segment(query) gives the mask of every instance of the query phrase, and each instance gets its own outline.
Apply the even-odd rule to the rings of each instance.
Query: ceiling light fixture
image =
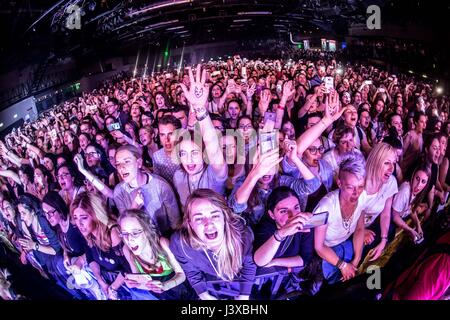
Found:
[[[272,13],[273,12],[265,11],[253,11],[249,12],[239,12],[236,14],[241,15],[271,15]]]
[[[137,11],[129,13],[128,16],[131,17],[140,14],[166,7],[173,6],[186,3],[189,3],[193,0],[180,0],[176,1],[168,1],[154,5],[152,5]]]

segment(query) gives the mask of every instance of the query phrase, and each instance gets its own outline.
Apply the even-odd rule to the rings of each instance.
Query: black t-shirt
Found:
[[[314,252],[314,247],[313,230],[307,233],[299,232],[286,238],[280,245],[274,257],[275,258],[279,258],[297,256],[299,255],[303,260],[306,266],[312,259]],[[255,228],[255,238],[253,247],[255,251],[261,247],[275,232],[278,229],[275,223],[266,213]]]
[[[85,239],[82,235],[78,228],[71,223],[69,223],[69,227],[67,232],[65,234],[59,227],[57,233],[58,233],[58,237],[63,248],[68,253],[69,257],[78,257],[84,254],[86,250],[87,244]]]

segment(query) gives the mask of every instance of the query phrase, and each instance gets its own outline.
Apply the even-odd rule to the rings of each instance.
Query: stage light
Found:
[[[15,113],[14,116],[13,115],[14,119],[18,117],[17,113],[16,115]]]
[[[336,71],[337,74],[342,75],[343,73],[343,69],[341,68],[337,68]]]
[[[442,87],[438,87],[437,86],[436,91],[438,94],[442,94],[443,92],[443,88]]]

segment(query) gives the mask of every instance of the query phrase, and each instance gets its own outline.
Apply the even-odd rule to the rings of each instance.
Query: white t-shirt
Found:
[[[394,195],[392,207],[395,211],[399,212],[402,219],[405,219],[411,213],[410,209],[410,205],[413,200],[414,200],[414,196],[411,196],[411,190],[410,183],[408,182],[404,182],[400,187],[398,193]]]
[[[385,206],[386,200],[390,197],[394,195],[398,192],[398,186],[396,178],[392,174],[389,179],[386,183],[382,185],[381,189],[376,193],[368,196],[366,190],[363,191],[364,196],[365,194],[366,199],[364,211],[365,215],[365,226],[367,227],[371,225],[378,216],[383,210]]]
[[[345,229],[343,226],[343,222],[342,217],[339,200],[339,189],[336,189],[328,194],[320,200],[313,213],[318,213],[328,211],[329,214],[324,244],[329,247],[335,246],[345,241],[355,232],[358,220],[364,208],[364,204],[366,200],[363,192],[358,199],[358,204],[353,214],[349,229]]]

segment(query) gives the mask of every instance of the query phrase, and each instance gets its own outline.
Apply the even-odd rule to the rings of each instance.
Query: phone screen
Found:
[[[328,219],[329,213],[328,211],[324,211],[326,212],[317,213],[312,216],[303,228],[306,229],[308,229],[320,226],[326,224]]]
[[[325,87],[327,91],[328,94],[334,87],[334,81],[333,77],[325,77],[324,79]]]

